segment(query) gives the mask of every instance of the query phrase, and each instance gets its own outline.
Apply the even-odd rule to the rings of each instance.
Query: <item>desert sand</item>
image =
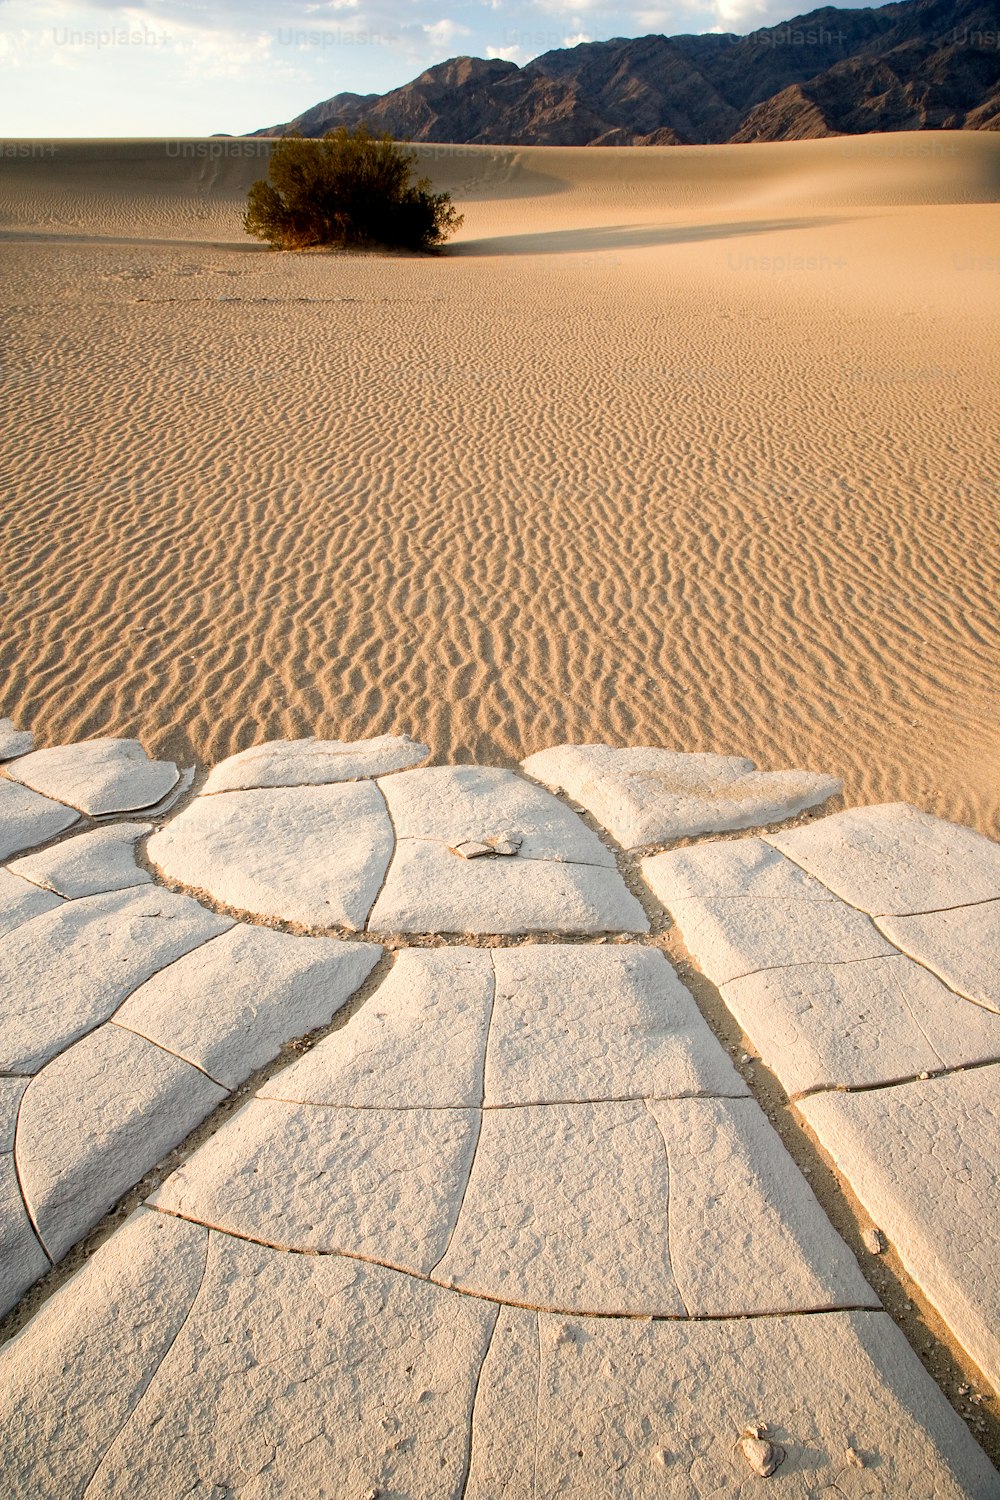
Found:
[[[137,735],[152,753],[210,764],[266,738],[414,733],[431,743],[435,760],[511,763],[560,741],[603,741],[750,755],[763,770],[797,767],[844,776],[847,804],[901,800],[997,834],[1000,761],[995,723],[998,476],[995,403],[1000,137],[972,133],[884,136],[756,146],[605,150],[422,147],[421,165],[466,214],[462,233],[439,258],[271,254],[241,232],[244,190],[266,167],[266,142],[7,142],[0,155],[0,277],[4,306],[0,707],[48,745],[99,734]]]

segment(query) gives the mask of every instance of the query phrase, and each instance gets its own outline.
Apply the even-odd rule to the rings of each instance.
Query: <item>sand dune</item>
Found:
[[[657,150],[420,148],[425,169],[460,201],[466,227],[441,259],[270,255],[241,234],[244,189],[266,166],[265,142],[29,142],[0,156],[0,282],[4,295],[0,707],[50,742],[99,733],[138,734],[152,751],[211,762],[269,736],[415,734],[441,759],[512,761],[556,741],[593,739],[750,754],[765,768],[799,765],[844,775],[848,802],[901,799],[997,833],[1000,768],[996,722],[998,556],[995,386],[1000,138],[971,133]]]

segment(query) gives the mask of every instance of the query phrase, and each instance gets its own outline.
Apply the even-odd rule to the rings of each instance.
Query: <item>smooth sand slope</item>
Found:
[[[844,775],[847,802],[903,799],[996,833],[1000,756],[995,722],[998,476],[995,397],[1000,137],[950,134],[667,150],[423,149],[425,167],[467,214],[460,240],[440,259],[270,255],[241,234],[242,194],[266,163],[266,142],[29,143],[0,157],[0,288],[4,303],[0,711],[34,727],[40,744],[104,733],[140,736],[151,751],[212,762],[266,737],[417,732],[445,759],[511,762],[558,740],[600,740],[749,754],[765,769],[797,765]]]

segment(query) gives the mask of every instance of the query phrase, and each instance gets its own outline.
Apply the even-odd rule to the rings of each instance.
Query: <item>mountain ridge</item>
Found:
[[[290,122],[254,131],[257,137],[298,133],[313,138],[338,125],[367,125],[413,141],[489,145],[592,145],[697,144],[815,138],[820,136],[926,129],[1000,129],[1000,43],[995,5],[979,0],[903,0],[862,11],[826,6],[745,36],[717,33],[613,39],[549,51],[521,66],[505,60],[455,57],[427,69],[409,83],[383,94],[340,93],[311,107]]]

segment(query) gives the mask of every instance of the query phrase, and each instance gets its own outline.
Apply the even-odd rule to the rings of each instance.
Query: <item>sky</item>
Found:
[[[389,0],[216,0],[211,6],[178,0],[123,5],[107,0],[0,0],[0,138],[7,140],[63,136],[200,136],[223,132],[238,134],[290,119],[316,103],[342,91],[382,93],[407,82],[430,65],[460,54],[505,58],[521,64],[550,49],[614,37],[718,31],[744,34],[812,8],[789,0],[636,0],[630,5],[611,6],[599,0]]]

